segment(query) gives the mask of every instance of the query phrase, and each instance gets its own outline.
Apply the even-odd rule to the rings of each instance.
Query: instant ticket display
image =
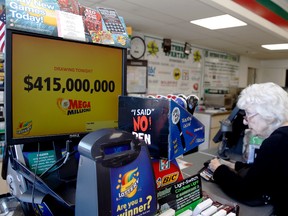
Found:
[[[8,0],[5,2],[6,12],[6,23],[7,28],[53,36],[58,37],[66,37],[72,39],[80,40],[93,43],[109,44],[110,45],[127,48],[130,46],[130,40],[126,30],[126,26],[123,18],[119,16],[114,9],[100,8],[90,8],[80,4],[77,0]],[[83,25],[83,28],[79,28],[79,25]]]
[[[193,149],[204,142],[204,125],[185,109],[174,101],[170,99],[160,98],[147,98],[124,96],[119,96],[118,127],[129,132],[130,132],[140,139],[144,140],[148,146],[151,157],[156,158],[165,158],[169,160],[172,160],[185,153]]]
[[[185,179],[176,183],[170,185],[162,189],[157,192],[157,198],[160,208],[159,212],[165,212],[169,209],[173,209],[174,212],[175,210],[175,215],[178,215],[188,210],[192,211],[202,200],[202,196],[201,179],[199,175],[198,174],[193,176],[192,176]]]

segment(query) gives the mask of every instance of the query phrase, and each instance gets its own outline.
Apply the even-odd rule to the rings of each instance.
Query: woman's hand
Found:
[[[214,172],[221,164],[220,160],[217,158],[215,158],[211,160],[208,166],[210,170]]]
[[[208,166],[210,170],[214,172],[219,166],[223,164],[231,168],[231,169],[235,169],[235,163],[221,159],[215,158],[211,160]]]
[[[235,170],[235,162],[231,162],[226,160],[220,159],[219,158],[220,163],[225,165],[229,167],[234,170]]]

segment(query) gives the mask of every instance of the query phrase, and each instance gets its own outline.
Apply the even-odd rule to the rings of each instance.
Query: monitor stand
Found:
[[[228,119],[224,119],[226,120],[221,121],[221,130],[223,134],[222,142],[219,145],[218,149],[218,153],[219,157],[225,160],[229,160],[230,159],[228,155],[227,157],[226,151],[228,150],[227,145],[228,140],[227,137],[227,133],[232,132],[232,124],[230,120]]]

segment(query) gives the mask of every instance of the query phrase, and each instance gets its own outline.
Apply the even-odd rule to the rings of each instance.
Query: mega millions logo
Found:
[[[119,190],[118,197],[121,198],[125,197],[129,198],[133,197],[136,193],[138,188],[139,180],[139,173],[138,168],[131,170],[126,173],[122,176],[122,174],[119,174],[118,184],[116,187],[117,190]]]
[[[73,99],[66,99],[60,98],[56,100],[58,101],[57,102],[58,108],[64,112],[68,115],[80,114],[86,112],[90,112],[91,110],[91,105],[90,101],[77,100]]]

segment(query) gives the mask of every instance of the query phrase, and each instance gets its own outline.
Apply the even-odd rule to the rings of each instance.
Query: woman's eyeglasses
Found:
[[[254,114],[247,115],[247,113],[244,117],[243,115],[243,119],[247,122],[248,122],[248,120],[257,115],[259,114],[257,113],[252,113]]]

